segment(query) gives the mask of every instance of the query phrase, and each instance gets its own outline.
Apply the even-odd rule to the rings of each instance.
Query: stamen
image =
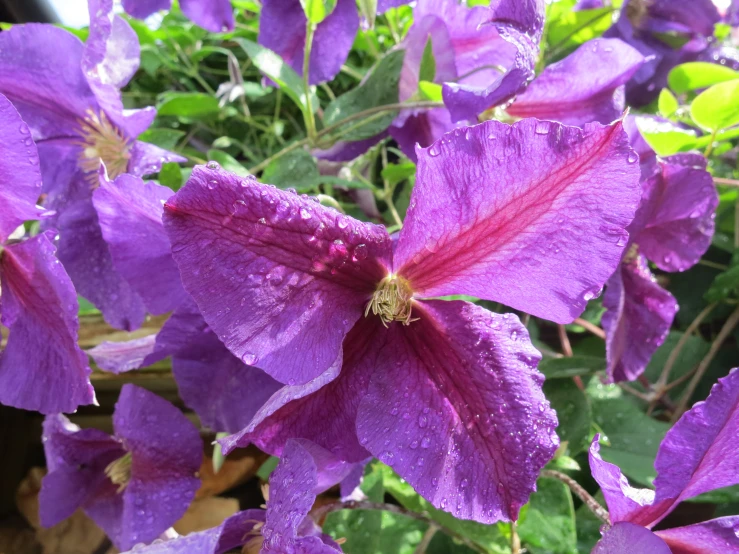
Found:
[[[113,484],[118,485],[117,493],[120,493],[124,490],[130,481],[131,476],[132,457],[130,451],[120,458],[112,462],[106,467],[105,472],[106,476],[111,480]]]
[[[79,165],[87,175],[91,185],[97,186],[97,174],[101,161],[105,164],[109,177],[113,179],[126,172],[131,155],[131,143],[124,135],[108,118],[104,112],[96,113],[92,110],[88,110],[86,119],[79,121],[80,129],[80,140],[75,143],[83,148],[79,156]]]
[[[624,255],[623,258],[623,263],[629,263],[636,259],[639,253],[639,249],[637,244],[632,244]]]
[[[407,280],[395,275],[388,275],[379,285],[368,304],[365,311],[365,316],[367,316],[371,310],[374,315],[378,315],[385,326],[392,321],[401,321],[405,326],[418,319],[411,319],[413,298],[413,292]]]

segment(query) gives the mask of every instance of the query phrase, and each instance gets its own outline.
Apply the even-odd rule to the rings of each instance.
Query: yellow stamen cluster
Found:
[[[113,484],[118,485],[118,493],[123,492],[130,481],[131,475],[132,458],[131,453],[126,453],[124,456],[112,462],[106,467],[105,472],[106,476],[111,480]]]
[[[86,119],[79,121],[80,129],[80,139],[77,144],[81,146],[82,150],[79,156],[79,165],[84,170],[93,186],[97,184],[97,174],[101,161],[105,164],[109,177],[113,179],[126,172],[131,155],[131,143],[103,112],[98,113],[88,110]]]
[[[413,292],[407,280],[395,275],[389,275],[383,279],[374,293],[365,310],[365,316],[367,316],[371,310],[374,315],[378,315],[385,326],[392,321],[400,321],[405,325],[409,325],[413,321],[418,319],[411,319],[413,298]]]

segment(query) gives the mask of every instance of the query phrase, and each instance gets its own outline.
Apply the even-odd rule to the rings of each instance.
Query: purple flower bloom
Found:
[[[654,482],[655,490],[637,489],[630,486],[618,467],[602,460],[599,454],[598,435],[594,439],[590,449],[591,472],[603,491],[613,525],[593,551],[602,554],[629,554],[635,552],[697,554],[739,551],[739,516],[724,517],[689,526],[652,532],[650,530],[661,521],[681,502],[709,491],[739,483],[739,459],[735,438],[739,428],[739,372],[733,369],[728,376],[718,381],[705,402],[697,402],[668,432],[658,450],[655,466],[658,475]]]
[[[234,30],[234,15],[230,0],[180,0],[180,7],[185,16],[204,29],[216,33]],[[172,0],[123,0],[122,4],[125,11],[135,18],[143,19],[160,10],[167,10],[171,8]]]
[[[51,231],[27,238],[21,226],[27,220],[39,219],[40,211],[36,205],[41,189],[41,176],[37,149],[31,137],[30,130],[8,99],[0,94],[0,288],[3,294],[0,309],[3,325],[9,329],[8,341],[0,357],[0,402],[15,407],[47,413],[75,411],[79,405],[95,403],[95,396],[89,377],[91,372],[86,356],[77,345],[78,332],[77,299],[71,280],[55,256],[54,235]]]
[[[714,212],[718,204],[718,197],[710,175],[706,170],[706,160],[698,154],[682,154],[661,159],[646,145],[632,120],[627,125],[632,135],[632,144],[641,154],[642,178],[642,199],[635,218],[629,227],[630,241],[621,266],[608,282],[602,305],[608,310],[603,317],[602,323],[607,336],[607,371],[609,379],[615,381],[634,380],[643,372],[655,351],[664,341],[669,331],[678,306],[673,296],[658,285],[647,264],[647,259],[664,271],[683,271],[696,263],[709,247],[714,229]]]
[[[403,229],[395,246],[383,227],[360,222],[305,198],[210,167],[196,167],[188,184],[165,204],[165,224],[185,288],[197,303],[207,323],[230,350],[248,364],[256,364],[286,386],[276,392],[241,433],[224,441],[227,449],[252,442],[278,455],[289,438],[306,438],[352,463],[373,455],[388,464],[434,504],[458,516],[487,522],[514,518],[533,490],[538,472],[556,450],[555,417],[541,391],[542,376],[535,369],[540,356],[515,316],[495,314],[468,302],[431,299],[453,294],[470,294],[564,323],[578,316],[619,262],[638,196],[638,166],[621,126],[588,125],[585,130],[529,119],[512,126],[493,121],[450,133],[427,149],[419,149],[417,181]]]
[[[291,552],[309,554],[334,554],[342,550],[328,535],[323,535],[308,514],[313,505],[316,495],[337,483],[353,470],[352,465],[339,461],[328,452],[307,441],[289,440],[286,445],[281,459],[270,478],[269,497],[266,510],[248,510],[229,517],[218,527],[135,550],[139,554],[222,554],[245,545],[247,553],[280,554]]]
[[[115,269],[108,247],[103,238],[92,202],[92,192],[98,183],[98,169],[103,162],[111,178],[126,173],[141,175],[157,172],[165,161],[182,159],[153,145],[135,140],[150,124],[155,115],[155,109],[123,110],[119,89],[126,84],[138,67],[139,47],[135,33],[125,21],[112,15],[112,0],[92,0],[89,4],[91,19],[90,37],[84,46],[73,34],[51,25],[32,24],[16,26],[0,35],[0,91],[12,101],[29,126],[38,146],[47,207],[55,211],[55,215],[44,219],[43,228],[56,228],[60,234],[58,255],[80,294],[94,302],[113,326],[130,330],[139,326],[146,313],[141,298]]]
[[[140,542],[151,542],[161,535],[185,513],[199,485],[196,475],[202,461],[202,443],[198,431],[176,407],[144,389],[128,384],[123,386],[113,417],[114,437],[95,429],[80,429],[62,415],[48,415],[44,423],[44,445],[49,473],[43,480],[39,501],[42,526],[49,527],[71,516],[78,508],[82,508],[106,533],[118,548],[125,550]]]

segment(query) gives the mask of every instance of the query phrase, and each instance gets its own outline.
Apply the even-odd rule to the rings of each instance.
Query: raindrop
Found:
[[[630,151],[627,159],[629,163],[634,164],[632,163],[636,163],[639,159],[639,155],[634,151]]]
[[[206,165],[207,168],[213,170],[219,170],[221,167],[219,163],[214,161],[209,161]]]

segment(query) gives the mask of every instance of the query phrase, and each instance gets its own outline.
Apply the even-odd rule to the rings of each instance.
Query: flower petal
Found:
[[[39,218],[39,211],[36,204],[41,191],[41,175],[39,165],[38,151],[30,135],[30,130],[9,100],[0,93],[0,151],[2,155],[0,159],[0,244],[4,243],[12,232],[25,221]]]
[[[332,80],[338,73],[346,60],[360,24],[355,0],[338,0],[332,13],[318,25],[314,33],[309,70],[309,81],[311,85]],[[259,44],[272,50],[282,57],[299,75],[303,75],[303,65],[307,20],[298,0],[264,0],[260,17]]]
[[[739,432],[739,371],[733,370],[726,377],[719,379],[704,402],[698,402],[669,430],[661,444],[655,462],[657,477],[654,482],[657,500],[673,499],[675,503],[709,491],[739,483],[739,460],[736,437]]]
[[[53,233],[48,232],[5,247],[0,255],[0,270],[2,293],[2,322],[9,330],[8,341],[0,359],[0,403],[43,413],[74,412],[79,405],[96,403],[90,376],[91,371],[86,356],[77,344],[79,324],[77,316],[78,305],[74,287],[55,255],[56,250],[52,241]]]
[[[118,374],[137,369],[145,365],[145,361],[154,351],[156,340],[156,334],[143,337],[123,342],[114,342],[104,341],[99,345],[91,349],[87,350],[87,354],[92,357],[98,367],[103,370]]]
[[[618,266],[627,238],[625,229],[632,219],[640,196],[638,156],[628,147],[628,139],[620,123],[609,126],[588,123],[583,130],[555,123],[526,119],[512,126],[493,121],[447,134],[427,149],[420,149],[416,184],[394,258],[394,270],[409,280],[417,297],[464,294],[496,301],[540,317],[566,324],[578,316]]]
[[[558,121],[570,125],[580,126],[593,121],[607,124],[619,118],[624,110],[624,94],[621,86],[625,84],[645,60],[639,52],[619,39],[594,39],[583,45],[563,60],[547,67],[515,101],[506,111],[514,117],[533,117]]]
[[[720,552],[739,552],[739,516],[727,516],[687,526],[668,529],[654,532],[670,547],[671,554],[714,554]]]
[[[396,322],[391,325],[367,393],[361,401],[357,418],[357,430],[361,443],[376,457],[393,468],[434,506],[451,512],[455,517],[487,523],[517,519],[519,511],[534,490],[539,471],[551,458],[559,443],[554,430],[557,420],[541,390],[543,376],[534,369],[541,356],[529,342],[528,333],[515,316],[495,314],[471,303],[441,300],[420,302],[413,314],[420,319],[406,327]]]
[[[649,530],[641,526],[626,522],[621,522],[615,524],[612,528],[605,533],[603,537],[596,545],[592,551],[592,554],[632,554],[636,553],[663,554],[673,554],[665,542]]]
[[[131,150],[131,158],[128,165],[128,172],[139,177],[149,175],[160,171],[164,163],[173,162],[182,163],[187,161],[185,158],[174,153],[163,149],[155,145],[139,141],[135,141]],[[139,127],[133,127],[138,123],[127,117],[126,128],[131,136],[136,136],[149,127],[148,114],[140,124],[143,129],[139,130]],[[139,110],[140,113],[146,110]],[[153,115],[157,115],[154,110]]]
[[[108,245],[113,262],[116,268],[142,300],[150,313],[161,314],[171,311],[180,305],[187,297],[181,285],[179,271],[172,257],[170,243],[163,226],[162,217],[164,204],[173,193],[172,189],[152,183],[145,183],[139,178],[125,173],[112,182],[102,173],[99,187],[93,192],[93,200],[103,237]]]
[[[448,110],[443,108],[424,110],[414,114],[408,114],[403,118],[398,118],[389,129],[390,134],[396,141],[405,155],[413,162],[417,162],[416,145],[424,148],[429,146],[445,133],[454,128]]]
[[[311,200],[258,183],[253,178],[243,179],[221,170],[200,166],[194,169],[188,184],[166,203],[164,221],[185,288],[198,304],[206,321],[228,348],[248,365],[257,365],[282,383],[304,384],[321,375],[339,359],[343,338],[362,313],[376,286],[388,272],[391,245],[384,227],[359,222]]]
[[[622,263],[620,267],[607,283],[607,289],[603,299],[603,305],[607,310],[602,319],[603,328],[606,333],[607,364],[607,375],[610,380],[616,382],[634,380],[643,373],[653,354],[664,341],[669,331],[678,308],[676,300],[670,293],[659,286],[649,269],[646,260],[643,256],[638,256],[634,260]]]
[[[217,33],[234,30],[234,19],[233,10],[230,0],[181,0],[181,9],[185,16],[201,27],[211,32]]]

